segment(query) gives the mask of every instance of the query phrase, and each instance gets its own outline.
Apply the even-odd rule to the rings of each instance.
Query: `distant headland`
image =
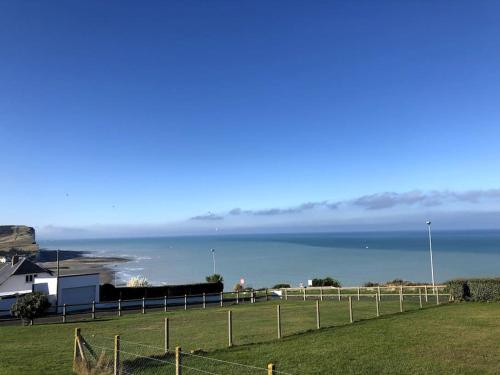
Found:
[[[13,253],[36,253],[39,249],[37,242],[36,244],[35,230],[34,228],[23,225],[0,225],[0,254],[6,255]]]

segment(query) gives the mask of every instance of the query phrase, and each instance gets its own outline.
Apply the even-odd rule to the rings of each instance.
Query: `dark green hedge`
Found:
[[[500,278],[485,278],[483,279],[461,279],[451,280],[447,282],[450,293],[455,300],[464,301],[500,301]]]
[[[127,300],[130,299],[151,298],[162,298],[165,296],[171,296],[169,297],[188,295],[200,295],[203,293],[209,294],[222,292],[224,288],[224,284],[220,282],[213,283],[204,283],[180,285],[159,286],[141,287],[116,287],[110,284],[101,285],[100,290],[100,297],[101,301],[115,301],[119,299]]]

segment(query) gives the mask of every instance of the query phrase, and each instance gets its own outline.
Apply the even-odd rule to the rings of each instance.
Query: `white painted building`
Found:
[[[11,262],[7,263],[2,267],[0,269],[0,297],[16,294],[24,294],[32,292],[35,281],[38,277],[53,277],[53,273],[50,271],[41,267],[25,258],[20,258],[16,256],[13,256]]]
[[[48,295],[49,301],[52,305],[58,304],[60,306],[64,305],[89,304],[95,301],[97,304],[100,300],[100,273],[85,274],[63,275],[58,277],[37,278],[33,287],[33,291],[39,291]]]
[[[94,300],[97,304],[100,300],[100,273],[62,275],[58,277],[51,271],[43,268],[25,258],[19,258],[14,256],[12,261],[0,268],[0,315],[9,315],[10,306],[17,300],[18,296],[38,291],[46,293],[52,306],[65,304],[70,305],[82,305],[70,307],[69,310],[85,309],[83,305],[87,304],[87,308]],[[57,309],[60,312],[62,308]]]

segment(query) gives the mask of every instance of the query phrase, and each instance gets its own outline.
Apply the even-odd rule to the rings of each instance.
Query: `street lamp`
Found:
[[[213,274],[216,274],[216,269],[215,254],[215,249],[212,248],[211,250],[213,261]]]
[[[431,225],[431,221],[427,221],[426,223],[428,227],[429,243],[430,258],[431,266],[432,283],[433,289],[434,294],[435,292],[435,287],[434,272],[433,259],[432,244]]]

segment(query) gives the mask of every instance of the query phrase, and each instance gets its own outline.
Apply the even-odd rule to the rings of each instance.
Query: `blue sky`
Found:
[[[500,226],[500,173],[500,83],[499,2],[447,1],[258,1],[254,2],[208,1],[151,2],[144,4],[124,1],[90,2],[2,2],[0,6],[0,154],[3,159],[0,188],[0,223],[34,225],[42,236],[155,235],[159,234],[275,230],[325,230],[379,228],[417,228],[426,216],[441,218],[441,228],[470,227],[469,214],[477,218],[472,226],[490,228]],[[377,208],[355,204],[361,198],[374,195],[371,199],[392,200],[396,203]],[[302,209],[295,209],[309,202],[317,203]]]

